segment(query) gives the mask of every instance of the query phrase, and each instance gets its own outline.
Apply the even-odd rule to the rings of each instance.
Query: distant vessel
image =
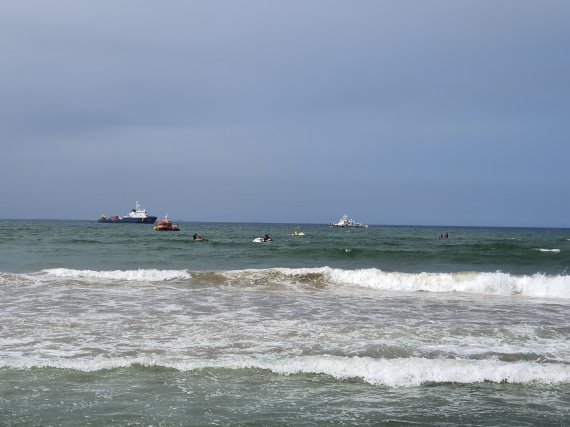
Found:
[[[164,218],[154,226],[154,230],[159,231],[180,231],[180,229],[179,225],[173,224],[172,223],[168,217],[167,213]]]
[[[134,208],[125,216],[114,216],[108,217],[104,214],[99,218],[98,223],[129,223],[150,224],[154,224],[157,219],[157,216],[151,216],[147,213],[146,209],[142,209],[138,201],[137,201]]]
[[[345,213],[337,223],[330,223],[329,225],[330,227],[345,228],[351,227],[358,228],[368,228],[368,225],[356,222],[352,219],[349,219],[349,218]]]

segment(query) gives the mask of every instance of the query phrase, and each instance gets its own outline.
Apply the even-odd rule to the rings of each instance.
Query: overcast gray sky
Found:
[[[346,212],[358,221],[373,224],[537,226],[570,226],[570,24],[570,2],[509,0],[323,1],[40,1],[3,2],[0,15],[0,217],[94,219],[103,214],[126,214],[138,199],[152,214],[190,221],[332,222]]]

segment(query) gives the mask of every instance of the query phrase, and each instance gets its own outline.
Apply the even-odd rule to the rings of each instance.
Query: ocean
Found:
[[[570,229],[372,226],[366,229],[333,229],[327,225],[198,223],[181,222],[181,232],[155,232],[151,225],[99,224],[94,221],[46,221],[0,220],[0,426],[186,426],[219,425],[269,426],[392,425],[569,425],[570,412]],[[274,239],[269,243],[251,242],[266,233]],[[206,243],[192,240],[194,232],[208,237]],[[298,228],[305,236],[291,235]],[[438,238],[447,232],[450,239]]]

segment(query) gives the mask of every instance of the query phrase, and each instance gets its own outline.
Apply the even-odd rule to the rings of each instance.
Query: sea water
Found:
[[[570,418],[570,229],[402,227],[371,226],[367,229],[337,229],[322,225],[181,223],[181,232],[155,232],[152,226],[71,221],[0,221],[0,425],[364,425],[432,424],[443,425],[566,425]],[[274,239],[270,244],[251,242],[266,233]],[[208,242],[193,241],[194,232],[207,236]],[[306,236],[291,235],[299,227]],[[450,239],[438,238],[448,231]]]

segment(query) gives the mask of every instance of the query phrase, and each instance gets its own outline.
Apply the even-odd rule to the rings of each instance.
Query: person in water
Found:
[[[266,233],[263,239],[263,241],[270,241],[272,240],[270,236],[267,234]]]
[[[196,232],[193,236],[193,239],[196,240],[198,239],[198,236]]]

